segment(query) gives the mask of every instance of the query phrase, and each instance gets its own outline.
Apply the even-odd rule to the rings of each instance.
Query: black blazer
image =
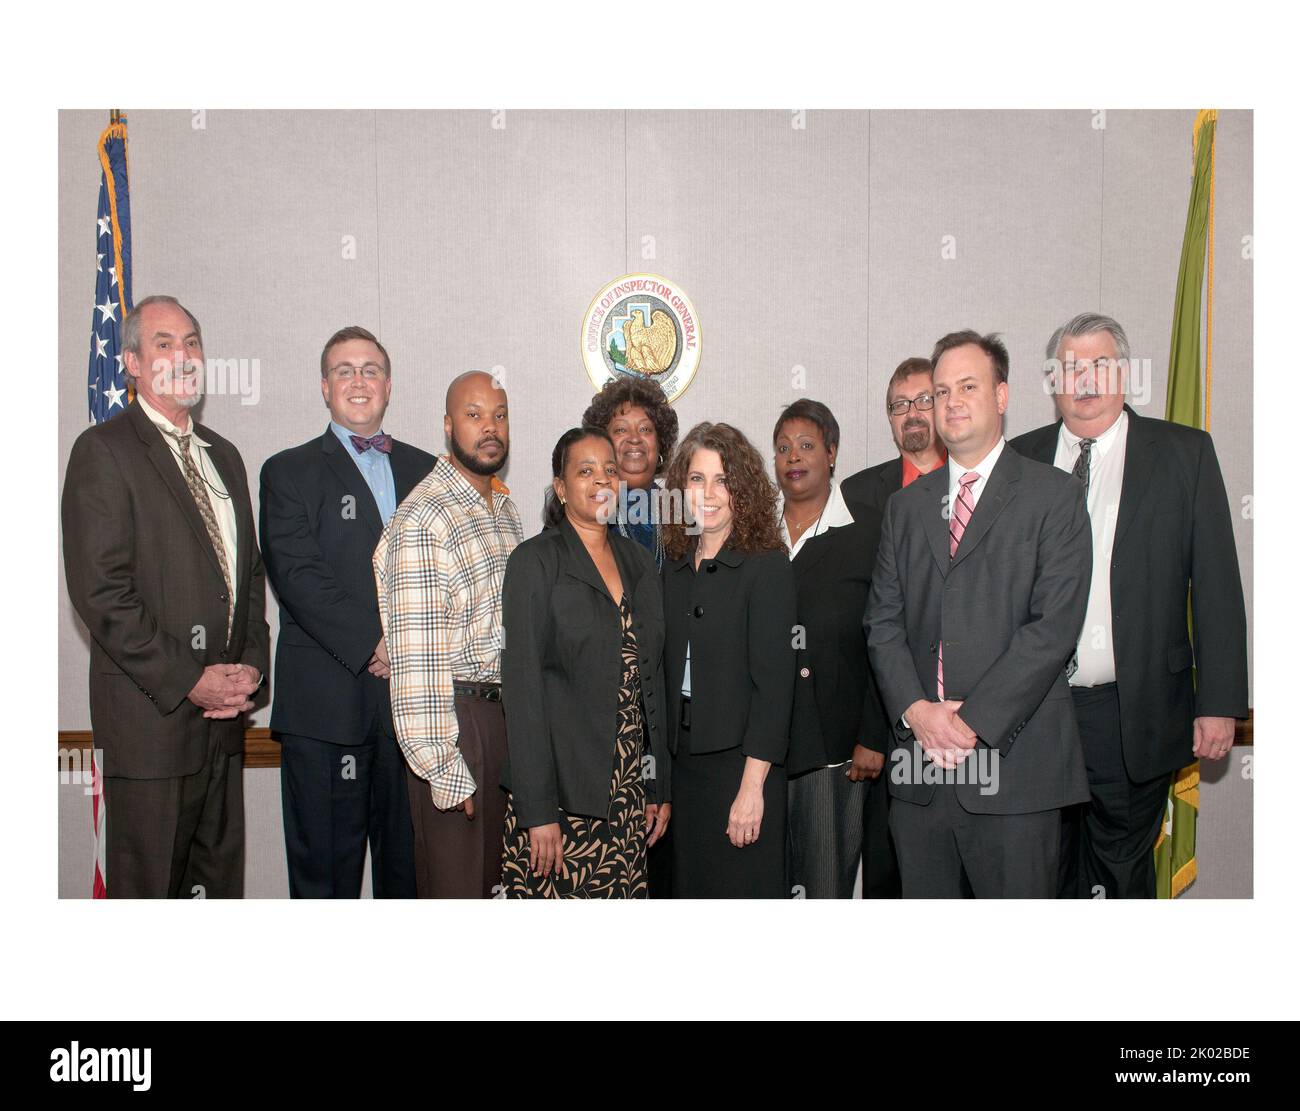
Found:
[[[366,667],[382,635],[371,557],[383,528],[378,508],[365,478],[328,425],[323,436],[270,457],[261,470],[260,529],[265,568],[281,606],[275,659],[276,674],[271,729],[344,745],[360,744],[366,739],[378,714],[389,732],[393,731],[388,682],[371,675]],[[390,457],[398,505],[433,468],[434,456],[395,439]]]
[[[90,634],[90,709],[95,744],[104,750],[104,775],[131,778],[167,778],[193,774],[207,762],[213,738],[227,755],[243,752],[244,715],[228,720],[209,719],[186,697],[208,664],[245,663],[267,673],[269,632],[264,611],[265,585],[244,465],[235,446],[200,423],[193,427],[210,446],[209,455],[234,504],[237,530],[236,601],[230,644],[224,644],[229,596],[215,550],[189,488],[161,431],[135,401],[121,415],[81,433],[70,454],[62,499],[63,549],[69,597]],[[195,632],[200,626],[208,632],[201,642]]]
[[[855,521],[806,540],[792,562],[797,588],[797,623],[804,629],[803,645],[796,650],[796,682],[787,771],[792,775],[849,760],[857,743],[884,754],[892,735],[870,669],[863,621],[880,534],[881,514],[871,506],[846,500]]]
[[[1005,446],[982,492],[956,554],[950,558],[947,464],[921,477],[888,500],[867,613],[870,656],[890,721],[896,723],[917,699],[936,700],[939,641],[943,642],[945,698],[964,701],[960,715],[984,744],[1000,752],[996,793],[985,793],[975,781],[956,785],[957,800],[970,813],[1013,814],[1055,809],[1089,799],[1087,775],[1072,700],[1064,672],[1074,650],[1084,618],[1091,567],[1091,534],[1081,483],[1068,474],[1026,459]],[[924,805],[933,799],[935,784],[920,780],[918,746],[900,724],[888,769],[890,796]]]
[[[883,515],[885,504],[891,494],[902,488],[902,456],[896,456],[890,460],[858,472],[842,480],[840,487],[845,500],[864,503],[874,508]]]
[[[691,648],[691,721],[689,751],[694,754],[717,752],[740,746],[744,755],[784,765],[788,753],[795,670],[794,630],[797,608],[794,575],[786,549],[747,553],[724,547],[713,560],[703,561],[698,572],[693,569],[693,554],[665,562],[662,575],[666,629],[665,676],[668,690],[670,749],[676,754],[679,741],[683,677],[688,640]]]
[[[1204,431],[1141,416],[1126,406],[1129,422],[1120,504],[1111,559],[1112,624],[1124,761],[1133,780],[1149,780],[1192,761],[1193,718],[1199,716],[1247,717],[1249,706],[1245,609],[1230,508],[1212,440]],[[1053,464],[1060,428],[1060,421],[1018,437],[1009,445],[1031,459]],[[1193,638],[1188,638],[1187,598],[1190,586]]]
[[[501,784],[513,793],[514,809],[524,829],[559,821],[559,813],[608,818],[622,668],[621,625],[618,608],[579,536],[567,520],[520,544],[509,556],[503,582],[502,618],[505,636],[501,660],[503,701],[507,732],[507,760]],[[651,760],[643,763],[648,802],[670,802],[670,764],[665,727],[663,655],[664,627],[661,595],[652,555],[635,542],[612,533],[610,541],[632,612],[638,652],[641,697]]]

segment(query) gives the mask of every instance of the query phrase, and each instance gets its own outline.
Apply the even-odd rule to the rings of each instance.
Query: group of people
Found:
[[[270,668],[265,579],[281,603],[271,727],[281,745],[282,803],[291,895],[356,898],[369,845],[376,897],[852,897],[860,871],[863,897],[1153,897],[1154,853],[1171,772],[1195,758],[1221,759],[1247,706],[1245,613],[1227,496],[1208,435],[1135,413],[1126,403],[1128,342],[1116,320],[1090,312],[1067,321],[1048,341],[1046,367],[1060,420],[1006,443],[1008,353],[998,337],[955,331],[893,373],[885,400],[898,457],[838,481],[839,423],[827,405],[804,397],[784,408],[772,431],[771,462],[733,425],[703,422],[679,438],[677,415],[652,379],[614,378],[554,446],[542,531],[529,539],[500,475],[510,451],[506,389],[487,373],[462,373],[446,391],[445,454],[433,456],[382,431],[393,371],[380,340],[357,326],[335,333],[321,351],[320,388],[331,419],[323,435],[266,460],[256,532],[244,469],[235,447],[191,418],[203,341],[197,320],[172,297],[149,297],[126,318],[123,345],[136,396],[122,416],[84,432],[71,452],[62,504],[69,595],[91,636],[91,723],[105,762],[110,896],[238,896],[243,892],[242,723]]]

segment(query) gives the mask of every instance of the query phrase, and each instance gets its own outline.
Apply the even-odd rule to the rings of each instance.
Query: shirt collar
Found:
[[[136,392],[136,400],[145,414],[163,433],[174,437],[180,435],[189,434],[193,444],[206,448],[212,446],[197,432],[198,426],[191,411],[188,433],[183,433],[167,418],[145,400],[141,393]]]
[[[1091,452],[1093,458],[1101,458],[1117,441],[1121,433],[1128,428],[1128,413],[1122,409],[1119,415],[1109,428],[1099,436],[1095,437]],[[1082,439],[1070,431],[1063,421],[1061,427],[1062,440],[1071,453],[1076,452]]]
[[[902,466],[902,485],[905,487],[923,475],[931,472],[923,472],[907,457],[900,454]],[[948,455],[946,449],[940,442],[938,446],[939,461],[931,470],[936,470],[947,462]]]
[[[948,463],[949,468],[950,488],[954,488],[959,484],[961,475],[972,472],[977,472],[982,480],[987,480],[992,473],[1005,446],[1005,438],[1000,436],[998,442],[974,467],[963,467],[950,455]]]
[[[832,480],[830,496],[813,530],[801,537],[801,541],[814,536],[820,536],[831,528],[847,526],[854,523],[855,519],[844,498],[838,483]],[[782,535],[789,549],[793,546],[783,514],[784,500],[782,495],[778,507],[778,514]]]
[[[467,508],[474,508],[486,510],[496,515],[507,498],[505,488],[494,480],[492,502],[490,506],[486,499],[469,482],[453,464],[449,456],[438,456],[434,471],[438,482],[447,493]]]

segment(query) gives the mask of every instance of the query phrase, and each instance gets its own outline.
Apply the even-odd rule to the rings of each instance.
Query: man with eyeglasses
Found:
[[[932,366],[928,358],[912,357],[904,360],[895,370],[887,386],[887,413],[898,456],[847,477],[840,485],[845,498],[864,502],[883,514],[885,504],[891,494],[946,463],[947,453],[941,440],[935,435]],[[888,823],[889,794],[883,775],[873,781],[866,795],[864,822],[863,898],[897,898],[902,894],[897,862]],[[883,773],[883,754],[878,754]]]
[[[1097,313],[1083,313],[1059,327],[1048,342],[1045,385],[1052,394],[1060,419],[1010,442],[1017,452],[1075,475],[1086,489],[1095,555],[1087,611],[1075,655],[1066,669],[1087,763],[1090,800],[1063,815],[1059,897],[1153,898],[1157,892],[1153,850],[1164,815],[1171,774],[1197,758],[1222,759],[1234,743],[1235,719],[1248,715],[1245,611],[1230,508],[1212,440],[1206,432],[1139,415],[1126,403],[1130,365],[1129,341],[1118,321]]]
[[[371,558],[383,528],[405,496],[433,469],[434,456],[385,434],[383,424],[392,390],[389,354],[370,331],[353,325],[334,333],[321,354],[321,393],[331,419],[323,435],[269,458],[261,472],[261,538],[266,571],[281,605],[271,726],[280,741],[282,805],[291,897],[358,898],[369,842],[374,897],[415,898],[416,890],[413,831],[404,760],[394,732],[389,690],[389,658],[381,624]]]
[[[869,504],[883,512],[885,502],[892,493],[945,463],[947,458],[945,447],[935,434],[932,365],[926,358],[912,357],[903,361],[893,373],[887,387],[887,410],[893,439],[899,451],[899,456],[846,477],[841,484],[844,495]]]

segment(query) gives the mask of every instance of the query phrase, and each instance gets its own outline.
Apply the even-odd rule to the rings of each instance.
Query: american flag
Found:
[[[100,135],[97,148],[101,172],[96,231],[95,306],[93,310],[88,372],[89,412],[91,423],[99,423],[124,412],[131,398],[121,352],[121,324],[131,305],[130,219],[127,162],[127,119],[114,110],[109,127]],[[92,898],[106,898],[105,858],[106,834],[106,808],[102,788],[102,771],[92,750],[92,805],[95,857]]]

